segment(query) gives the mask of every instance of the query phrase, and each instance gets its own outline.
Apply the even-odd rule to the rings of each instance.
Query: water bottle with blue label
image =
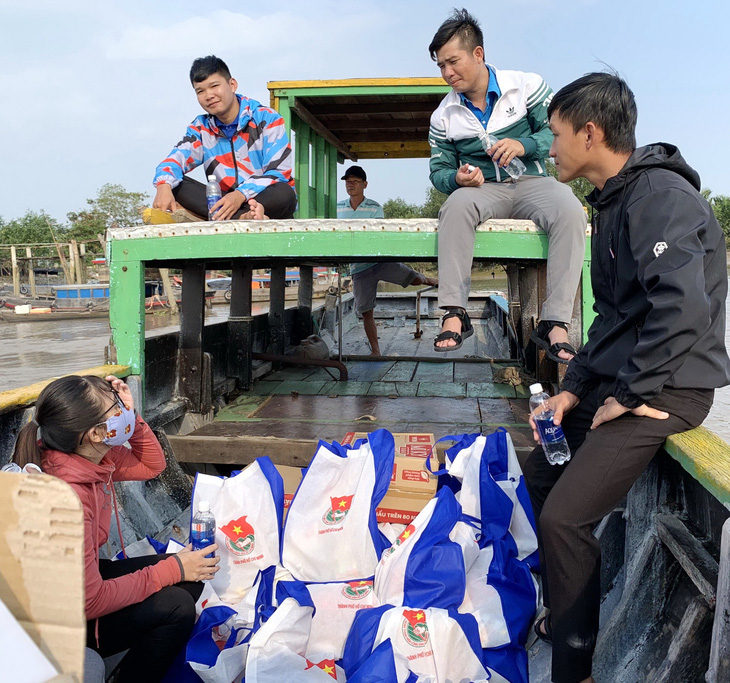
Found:
[[[536,426],[547,461],[552,465],[561,465],[566,463],[571,459],[571,454],[561,426],[553,424],[553,411],[546,403],[549,397],[543,390],[540,382],[530,386],[531,397],[529,402],[531,414]]]
[[[214,213],[212,208],[222,197],[221,188],[214,175],[209,175],[207,184],[206,185],[206,196],[208,211],[208,220],[210,221],[214,220]]]
[[[201,500],[198,504],[198,510],[192,520],[190,536],[190,540],[192,544],[193,550],[200,550],[215,543],[215,536],[216,524],[215,519],[210,510],[210,502]],[[206,557],[214,557],[214,553],[209,553]]]
[[[519,158],[516,157],[505,167],[500,166],[499,169],[507,172],[513,180],[515,180],[522,176],[526,170],[526,166],[524,164]],[[485,131],[480,137],[484,151],[487,151],[500,141],[498,138],[492,134],[487,134]]]

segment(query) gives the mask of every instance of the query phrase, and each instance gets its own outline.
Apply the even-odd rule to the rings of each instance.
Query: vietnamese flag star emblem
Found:
[[[220,529],[230,540],[235,542],[241,538],[254,534],[254,529],[246,520],[246,516],[231,521]]]
[[[307,665],[305,668],[305,670],[315,667],[319,668],[329,675],[334,679],[337,680],[337,677],[334,660],[332,659],[325,659],[318,663],[312,662],[307,659]]]
[[[425,614],[423,610],[404,610],[403,615],[413,627],[420,623],[425,623]]]
[[[331,497],[331,507],[333,512],[345,512],[349,511],[352,502],[353,494],[348,496],[336,497]]]
[[[404,530],[398,538],[395,545],[400,545],[416,532],[416,528],[410,523]]]

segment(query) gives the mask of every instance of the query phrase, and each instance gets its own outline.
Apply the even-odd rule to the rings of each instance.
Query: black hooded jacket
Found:
[[[587,344],[569,364],[562,387],[582,399],[598,382],[613,385],[608,394],[630,409],[649,402],[665,388],[715,389],[730,384],[730,364],[725,345],[725,302],[728,290],[725,238],[708,202],[699,194],[700,182],[698,174],[688,166],[675,146],[659,143],[636,149],[618,175],[609,179],[602,190],[596,189],[586,198],[598,213],[593,222],[591,276],[597,316],[590,327]]]

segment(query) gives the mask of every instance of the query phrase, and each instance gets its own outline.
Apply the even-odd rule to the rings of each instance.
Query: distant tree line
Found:
[[[108,228],[117,226],[122,227],[140,225],[142,221],[141,211],[149,197],[146,193],[129,192],[121,185],[107,183],[99,189],[95,198],[86,200],[87,206],[80,210],[69,212],[65,223],[56,220],[43,211],[28,210],[23,217],[7,220],[0,216],[0,244],[20,244],[66,242],[72,240],[83,241],[96,239],[99,234],[104,235]]]

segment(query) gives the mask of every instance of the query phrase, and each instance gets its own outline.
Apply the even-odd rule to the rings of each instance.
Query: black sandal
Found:
[[[530,338],[538,347],[542,348],[550,359],[557,363],[568,364],[570,361],[560,357],[558,353],[562,350],[576,357],[577,352],[572,345],[566,342],[561,342],[550,345],[548,334],[555,327],[561,327],[567,331],[568,327],[565,323],[556,321],[550,321],[542,320],[532,333]]]
[[[534,624],[533,629],[536,636],[541,640],[549,644],[552,644],[552,631],[549,619],[549,615],[545,615],[537,620]],[[544,626],[544,633],[540,628]]]
[[[468,315],[464,309],[458,308],[452,308],[442,317],[442,325],[447,320],[454,317],[458,317],[461,321],[462,328],[461,333],[446,331],[441,332],[434,340],[434,350],[437,352],[445,352],[458,350],[462,345],[464,340],[473,335],[473,328]],[[441,347],[437,346],[438,342],[453,340],[457,343],[452,346],[447,346]]]

